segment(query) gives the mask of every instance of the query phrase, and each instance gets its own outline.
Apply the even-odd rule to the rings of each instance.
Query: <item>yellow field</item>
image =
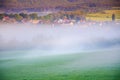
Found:
[[[86,19],[89,20],[102,21],[112,21],[112,14],[114,13],[116,17],[116,20],[119,21],[120,21],[120,10],[104,10],[106,11],[95,13],[91,13],[86,15]]]

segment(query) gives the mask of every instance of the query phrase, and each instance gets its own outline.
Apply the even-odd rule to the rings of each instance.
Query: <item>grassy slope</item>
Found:
[[[41,7],[45,7],[45,6],[49,7],[50,5],[50,7],[63,6],[70,6],[84,3],[90,4],[88,3],[94,3],[98,5],[98,6],[102,4],[103,5],[111,5],[109,6],[113,5],[114,6],[119,5],[119,1],[111,0],[99,0],[101,1],[95,0],[76,0],[72,2],[72,3],[67,0],[1,0],[3,4],[3,6],[5,6],[9,8],[10,7],[22,8],[23,7],[35,7],[33,8]]]
[[[0,80],[119,80],[120,78],[119,74],[120,72],[120,62],[113,62],[113,64],[109,64],[103,65],[104,64],[99,65],[98,63],[98,66],[92,63],[92,62],[96,63],[96,62],[100,63],[100,61],[96,60],[96,61],[94,60],[96,55],[96,52],[94,53],[76,54],[68,54],[64,55],[48,56],[40,57],[40,56],[36,58],[23,58],[19,56],[21,55],[15,55],[19,58],[15,59],[16,58],[2,59],[0,61]],[[118,55],[118,52],[113,52],[109,54],[111,54],[115,53],[114,54]],[[97,54],[104,54],[104,52],[98,52]],[[99,57],[103,58],[102,55],[99,55]],[[108,54],[108,59],[111,57]],[[90,57],[92,58],[88,59],[89,60],[86,59]],[[11,55],[14,56],[14,54]],[[84,60],[85,62],[83,63]],[[86,63],[88,64],[83,64]],[[89,55],[90,54],[92,55]],[[106,59],[107,61],[107,58]],[[86,61],[87,60],[87,63]],[[90,64],[89,62],[90,61]]]
[[[106,11],[95,13],[87,14],[86,19],[87,17],[87,20],[91,19],[89,20],[102,21],[112,21],[112,19],[111,19],[113,12],[116,16],[116,20],[118,20],[119,22],[120,18],[120,10],[104,10]]]

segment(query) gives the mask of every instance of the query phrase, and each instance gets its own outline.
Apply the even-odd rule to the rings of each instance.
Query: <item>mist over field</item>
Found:
[[[57,52],[66,53],[79,52],[89,50],[93,50],[111,48],[120,48],[120,27],[117,27],[120,25],[112,25],[112,27],[109,23],[109,25],[97,26],[90,26],[84,25],[86,26],[78,25],[73,25],[75,26],[67,25],[55,25],[54,27],[51,25],[42,25],[24,24],[6,24],[0,26],[0,50],[14,50],[35,49],[48,52]]]
[[[0,0],[0,80],[120,80],[120,4],[120,0]]]
[[[117,80],[119,79],[120,69],[120,37],[120,29],[119,24],[115,24],[111,23],[112,24],[107,24],[101,25],[97,24],[93,26],[94,25],[81,25],[83,24],[75,25],[44,25],[36,24],[38,25],[28,24],[4,24],[0,25],[0,80],[79,80],[86,80],[90,79],[99,80]]]

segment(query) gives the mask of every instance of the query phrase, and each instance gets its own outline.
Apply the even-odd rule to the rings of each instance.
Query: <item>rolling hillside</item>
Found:
[[[67,7],[71,7],[69,8],[76,7],[82,7],[80,6],[84,7],[82,6],[90,7],[94,7],[99,6],[97,7],[112,6],[119,6],[120,2],[120,0],[0,0],[0,7],[3,8],[21,8],[19,9],[24,8],[52,8]]]

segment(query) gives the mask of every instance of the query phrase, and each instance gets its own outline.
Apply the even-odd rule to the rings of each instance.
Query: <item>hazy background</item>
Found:
[[[102,49],[115,48],[120,48],[120,29],[117,25],[113,26],[107,25],[101,26],[95,27],[97,26],[91,27],[93,26],[84,26],[84,27],[80,25],[70,26],[60,25],[62,26],[54,26],[54,27],[50,25],[41,25],[23,24],[5,24],[0,26],[0,49],[1,51],[8,50],[22,50],[31,49],[35,49],[48,52],[62,52],[60,53],[76,52],[85,51]]]

